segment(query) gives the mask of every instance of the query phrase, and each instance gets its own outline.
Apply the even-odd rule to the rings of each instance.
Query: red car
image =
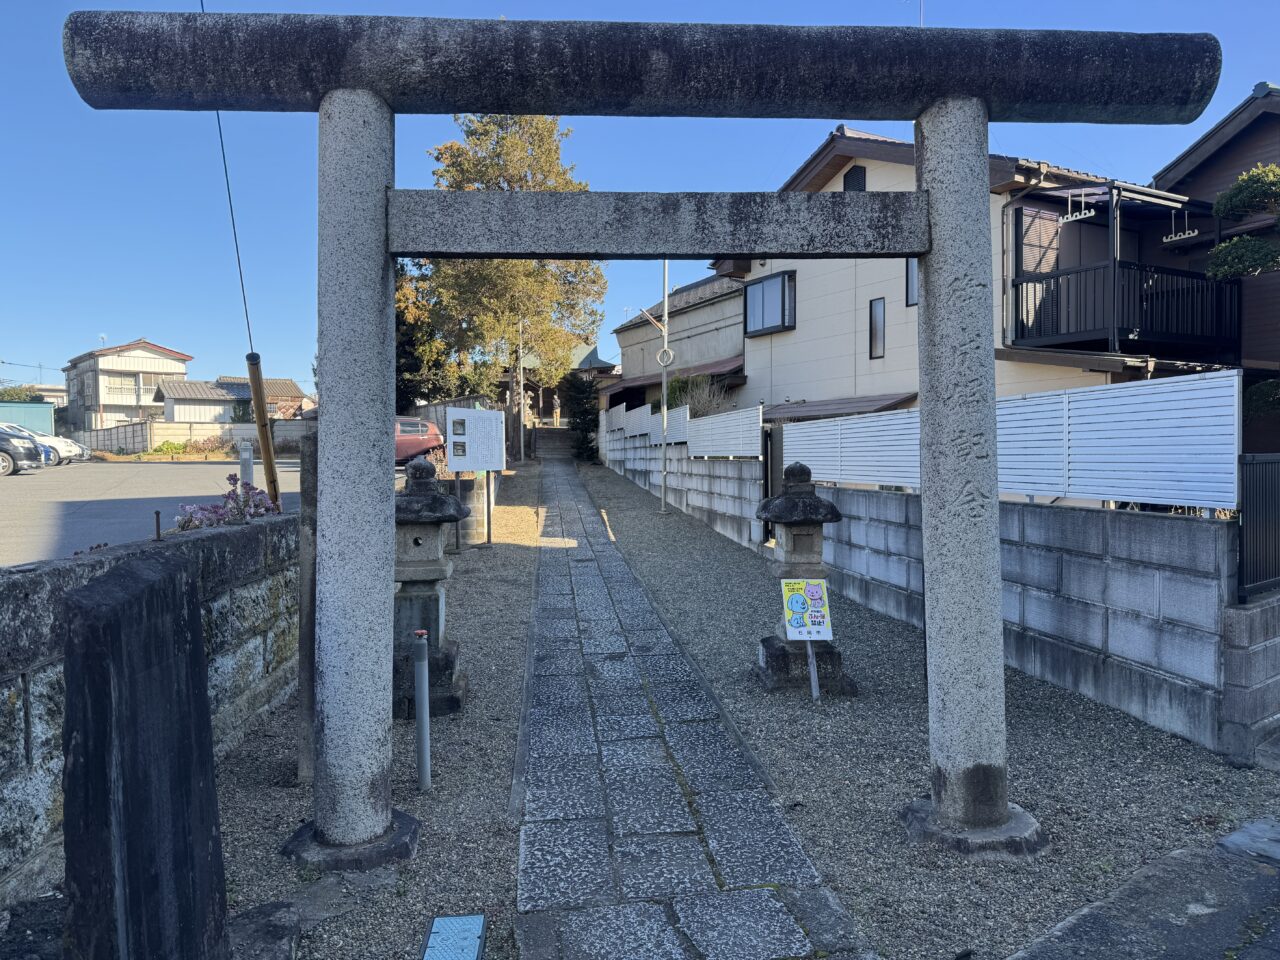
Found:
[[[416,457],[444,446],[444,438],[439,428],[432,422],[410,417],[396,417],[395,422],[395,459],[397,464],[404,464]]]

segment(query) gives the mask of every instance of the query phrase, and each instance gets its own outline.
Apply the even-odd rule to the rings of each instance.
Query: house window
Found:
[[[877,298],[870,301],[870,348],[869,355],[871,359],[883,358],[885,347],[885,298]]]
[[[1017,208],[1018,227],[1016,253],[1016,275],[1052,273],[1059,268],[1060,226],[1055,212],[1031,207]]]
[[[795,272],[789,271],[771,275],[746,285],[744,291],[744,319],[746,336],[757,336],[793,329],[795,325]]]
[[[918,275],[918,259],[913,257],[906,259],[905,305],[909,307],[918,305],[919,282]]]
[[[847,192],[862,192],[866,190],[866,168],[861,166],[853,165],[845,173],[843,179],[843,190]]]

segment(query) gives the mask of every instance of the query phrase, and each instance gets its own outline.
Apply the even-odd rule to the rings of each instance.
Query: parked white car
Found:
[[[28,437],[37,443],[51,448],[57,457],[52,465],[57,465],[71,461],[88,459],[89,451],[81,445],[67,438],[50,435],[11,423],[0,422],[0,429]]]

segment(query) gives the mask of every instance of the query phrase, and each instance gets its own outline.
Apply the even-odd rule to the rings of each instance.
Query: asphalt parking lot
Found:
[[[226,476],[239,470],[237,463],[91,462],[69,464],[0,478],[0,567],[66,557],[100,542],[114,545],[153,537],[156,509],[161,511],[162,528],[172,528],[181,504],[213,502],[227,489]],[[296,461],[278,464],[283,510],[294,513],[298,508],[299,473]],[[255,481],[263,485],[261,464],[255,467]]]

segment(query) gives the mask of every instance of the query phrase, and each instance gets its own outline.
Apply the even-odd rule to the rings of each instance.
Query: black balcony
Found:
[[[1212,281],[1202,274],[1165,267],[1118,260],[1106,263],[1017,277],[1013,282],[1013,314],[1011,334],[1015,346],[1147,354],[1158,358],[1232,364],[1240,362],[1240,297],[1238,281]]]

